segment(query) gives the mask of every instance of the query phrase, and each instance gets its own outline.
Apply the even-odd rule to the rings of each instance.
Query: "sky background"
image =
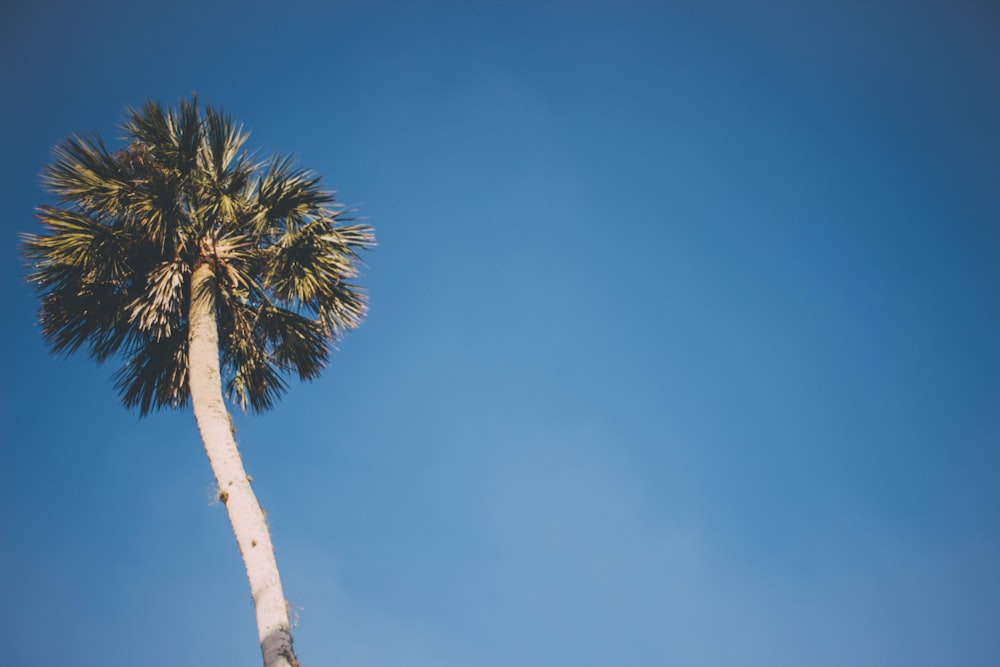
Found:
[[[305,667],[506,667],[513,665],[736,667],[996,667],[1000,652],[1000,7],[990,1],[606,3],[203,3],[184,2],[9,2],[0,10],[2,345],[0,484],[0,664],[21,667],[135,665],[254,665],[260,660],[247,581],[190,411],[140,418],[121,408],[110,381],[115,365],[50,355],[42,342],[17,249],[17,234],[36,230],[33,207],[49,201],[37,178],[54,145],[70,133],[95,131],[115,146],[126,107],[152,98],[172,104],[193,92],[246,123],[254,149],[294,154],[376,227],[380,247],[368,256],[369,319],[344,341],[321,380],[294,388],[265,416],[236,415],[244,459],[270,520],[287,596],[297,613],[296,648]]]

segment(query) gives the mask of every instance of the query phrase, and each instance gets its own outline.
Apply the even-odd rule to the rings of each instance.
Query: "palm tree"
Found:
[[[257,161],[243,148],[249,134],[230,117],[209,106],[201,113],[195,98],[168,109],[150,100],[140,109],[129,109],[123,127],[128,144],[110,153],[98,136],[69,138],[56,147],[53,160],[43,171],[43,182],[59,205],[39,207],[37,216],[45,232],[23,236],[23,249],[39,296],[41,332],[54,351],[68,354],[84,347],[98,363],[117,357],[124,363],[113,377],[124,405],[144,415],[159,408],[180,408],[191,402],[199,431],[241,552],[251,588],[265,667],[297,667],[287,610],[266,519],[242,464],[224,397],[256,412],[267,410],[286,388],[285,376],[314,379],[325,365],[332,343],[361,322],[366,313],[365,295],[351,280],[358,276],[359,252],[374,245],[373,229],[350,221],[316,175],[283,156]]]

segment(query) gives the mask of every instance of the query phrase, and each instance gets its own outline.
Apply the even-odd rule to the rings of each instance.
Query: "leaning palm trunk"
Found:
[[[219,497],[225,505],[246,569],[255,608],[259,639],[265,667],[299,667],[293,651],[289,619],[269,531],[264,514],[244,469],[233,433],[231,420],[224,403],[220,371],[216,301],[216,279],[210,264],[203,263],[195,268],[192,278],[189,329],[189,384],[195,417],[219,490]]]

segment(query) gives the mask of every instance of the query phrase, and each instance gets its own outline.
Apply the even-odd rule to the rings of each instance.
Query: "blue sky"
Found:
[[[489,667],[513,665],[988,667],[1000,663],[1000,452],[1000,78],[1000,11],[990,2],[400,3],[21,3],[6,8],[0,26],[4,177],[0,180],[6,396],[0,471],[2,665],[254,664],[259,658],[246,579],[190,413],[163,413],[141,420],[118,405],[107,366],[51,356],[41,341],[15,244],[45,196],[37,180],[54,144],[73,132],[95,131],[112,142],[127,106],[197,94],[244,121],[258,150],[292,152],[376,226],[380,246],[368,259],[371,316],[345,340],[321,380],[294,388],[271,414],[236,417],[245,462],[270,518],[287,595],[298,612],[297,651],[306,667]]]

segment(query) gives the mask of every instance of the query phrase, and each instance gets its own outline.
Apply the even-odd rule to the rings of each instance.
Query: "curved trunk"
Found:
[[[293,652],[287,604],[283,594],[270,536],[264,513],[253,491],[242,463],[222,394],[216,306],[216,280],[210,264],[202,264],[195,268],[192,278],[188,341],[189,345],[189,386],[195,417],[219,490],[219,497],[225,505],[245,566],[254,603],[264,667],[299,667]]]

